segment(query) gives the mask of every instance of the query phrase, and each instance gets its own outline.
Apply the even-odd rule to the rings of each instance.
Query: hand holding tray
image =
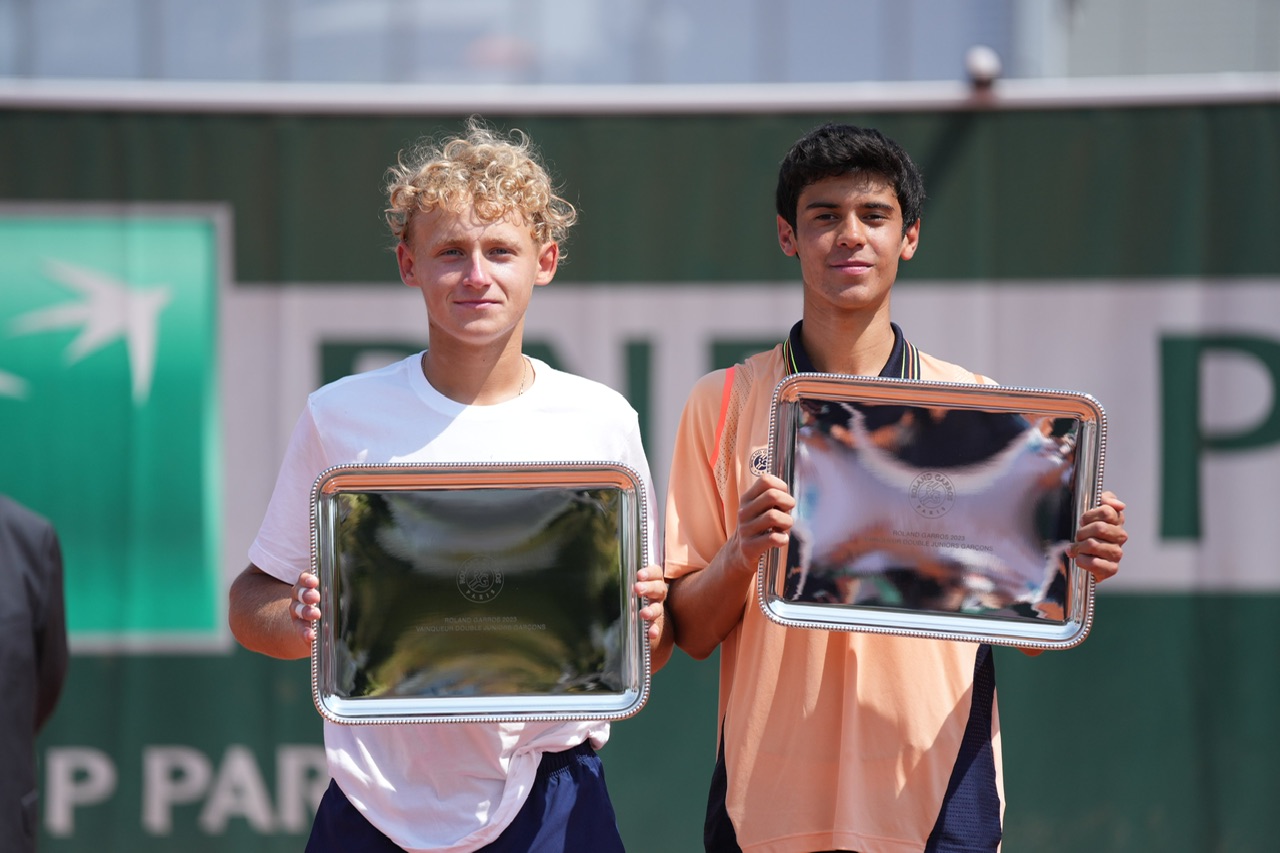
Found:
[[[1088,394],[1052,390],[798,373],[783,380],[775,390],[770,437],[770,471],[787,483],[797,501],[790,545],[770,553],[758,578],[759,603],[768,617],[786,626],[875,632],[1041,648],[1067,648],[1083,641],[1092,623],[1094,580],[1067,555],[1081,514],[1100,500],[1106,425],[1103,408]]]
[[[460,722],[623,718],[637,712],[647,699],[649,682],[648,644],[633,586],[645,552],[645,488],[633,470],[608,462],[552,465],[345,465],[321,474],[313,492],[314,561],[321,595],[321,615],[312,654],[313,697],[322,716],[339,723]]]

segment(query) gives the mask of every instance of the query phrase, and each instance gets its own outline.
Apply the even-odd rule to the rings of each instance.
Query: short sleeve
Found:
[[[298,419],[286,450],[262,525],[249,551],[250,562],[269,574],[287,583],[293,584],[301,573],[311,569],[311,509],[312,491],[317,477],[328,467],[317,427],[309,404]]]
[[[723,496],[716,480],[717,442],[726,374],[723,369],[703,376],[694,386],[683,410],[676,437],[668,483],[668,494],[665,517],[665,571],[668,578],[674,579],[707,566],[727,540]]]

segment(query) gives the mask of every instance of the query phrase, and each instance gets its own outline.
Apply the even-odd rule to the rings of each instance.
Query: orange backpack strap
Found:
[[[722,394],[721,407],[715,433],[715,443],[717,458],[719,455],[723,432],[731,399],[734,379],[735,365],[727,368]]]

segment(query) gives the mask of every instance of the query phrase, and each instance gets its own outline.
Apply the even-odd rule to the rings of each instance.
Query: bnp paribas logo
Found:
[[[117,341],[123,341],[130,371],[132,395],[135,405],[147,403],[154,373],[156,345],[161,312],[172,299],[172,286],[140,288],[114,274],[92,267],[79,265],[50,256],[43,259],[42,271],[47,281],[59,284],[72,293],[72,298],[11,317],[8,330],[11,335],[74,330],[76,335],[64,351],[64,362],[69,367]],[[0,394],[25,399],[29,385],[22,376],[0,372]]]
[[[0,442],[0,489],[50,517],[57,525],[64,552],[69,626],[79,648],[179,649],[219,644],[225,635],[217,552],[220,507],[215,345],[221,230],[218,216],[185,209],[118,207],[0,207]]]

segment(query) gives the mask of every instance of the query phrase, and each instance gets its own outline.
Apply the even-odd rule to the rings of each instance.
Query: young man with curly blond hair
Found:
[[[402,282],[422,292],[430,344],[424,351],[387,367],[341,379],[312,392],[293,432],[264,522],[249,552],[250,564],[231,587],[230,620],[236,639],[252,650],[283,659],[309,655],[321,594],[310,568],[310,498],[315,478],[330,466],[352,462],[479,463],[614,461],[633,467],[653,492],[635,412],[622,396],[602,385],[555,369],[522,353],[524,317],[534,289],[551,283],[561,259],[560,245],[577,216],[572,204],[559,197],[523,133],[503,137],[473,120],[464,135],[423,147],[389,171],[387,220],[394,237]],[[623,849],[596,750],[609,736],[607,722],[575,722],[344,726],[325,721],[325,743],[332,782],[317,812],[307,851],[483,851],[502,853]],[[665,588],[660,569],[651,564],[640,571],[635,593],[644,599],[654,669],[670,656],[671,638],[662,631]],[[657,563],[655,543],[645,543],[648,562]]]

